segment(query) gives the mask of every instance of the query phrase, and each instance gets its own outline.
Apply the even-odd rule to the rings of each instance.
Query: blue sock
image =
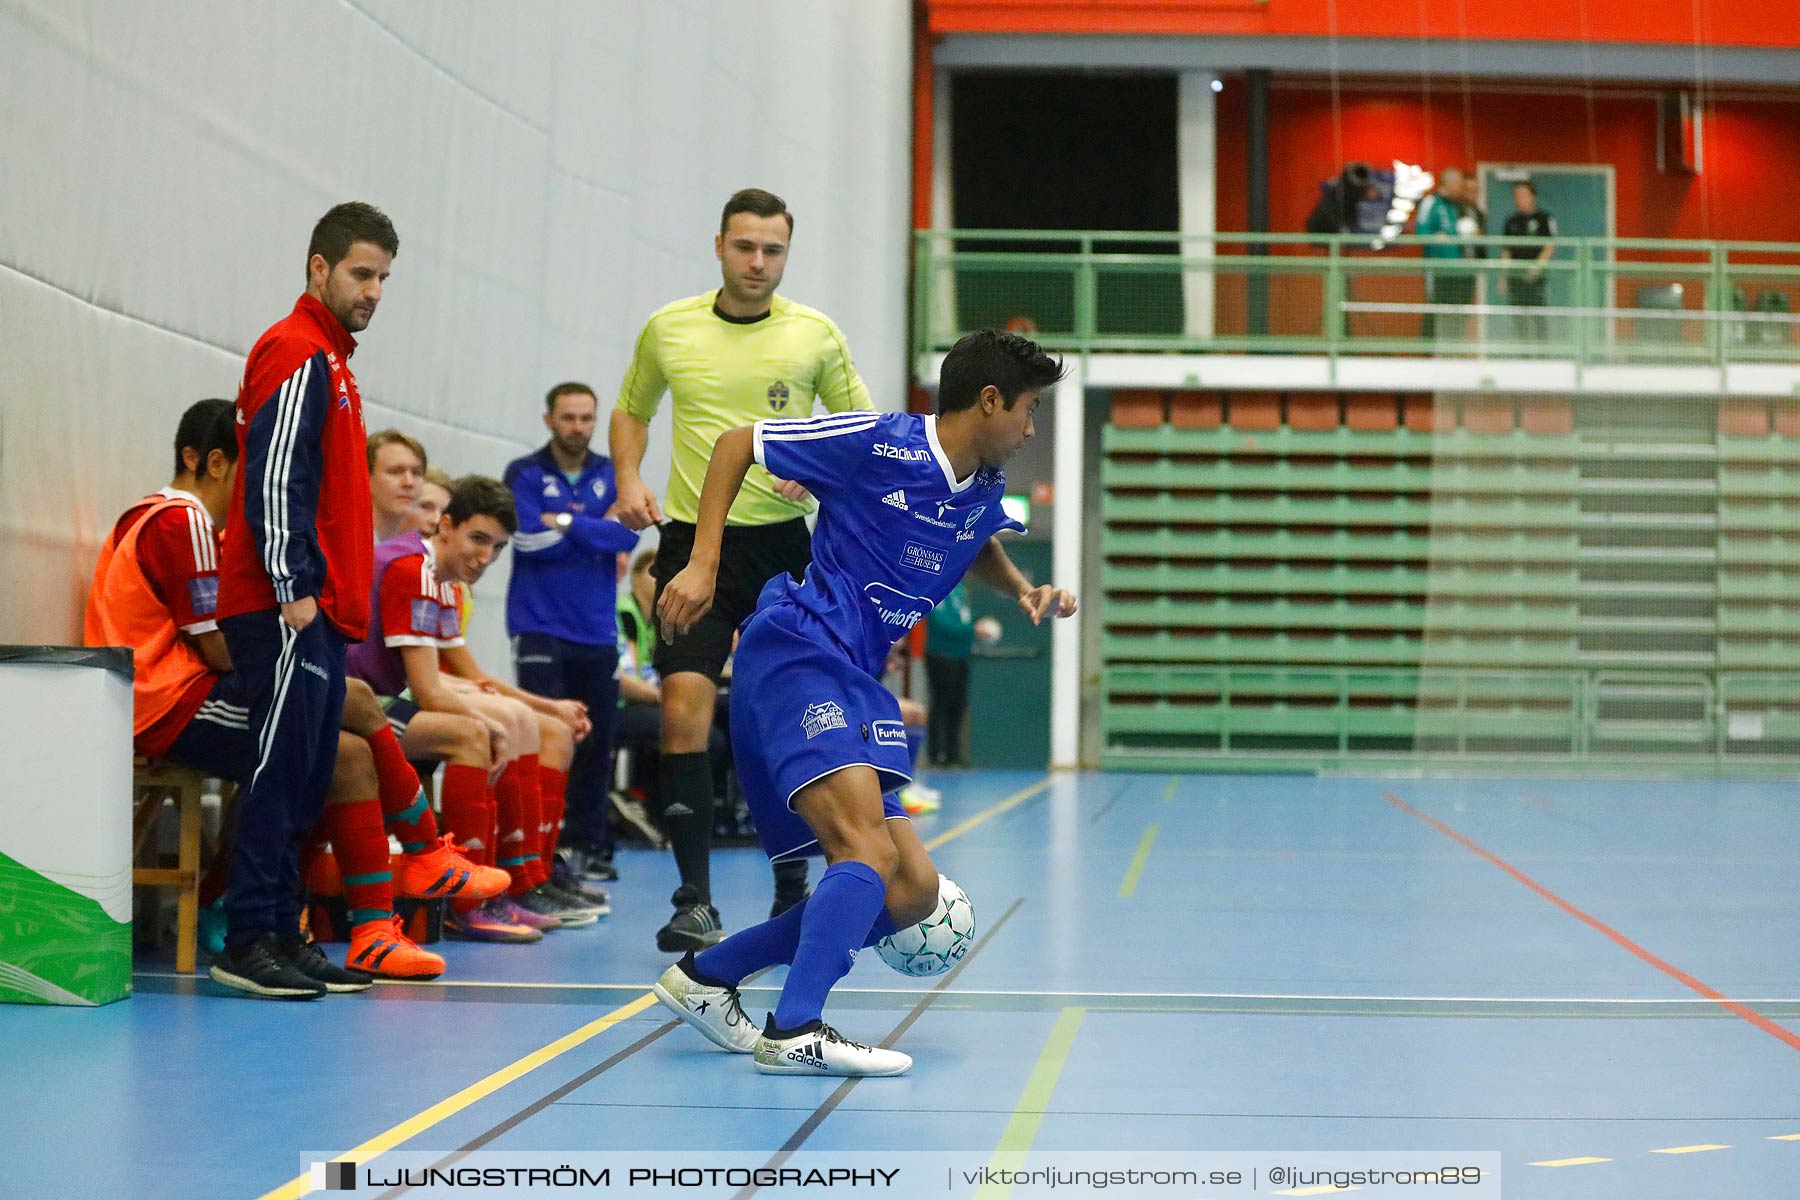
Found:
[[[734,987],[751,974],[766,967],[791,962],[800,937],[801,921],[809,899],[795,905],[763,923],[740,930],[695,955],[694,966],[710,980],[716,980]]]
[[[914,770],[914,776],[917,777],[917,768],[926,742],[927,732],[925,727],[919,726],[907,726],[904,730],[908,748],[910,762]]]
[[[800,939],[804,909],[811,902],[809,897],[776,917],[732,935],[695,955],[695,969],[705,976],[705,982],[736,986],[746,978],[764,968],[792,963]],[[883,907],[860,946],[866,948],[895,932],[896,925]]]
[[[805,906],[793,959],[774,1017],[776,1027],[787,1031],[820,1019],[829,990],[851,969],[854,950],[863,946],[883,908],[886,890],[878,874],[868,864],[845,860],[828,867]]]
[[[783,966],[794,961],[794,952],[799,944],[799,929],[812,895],[779,916],[748,928],[741,928],[732,936],[693,955],[693,968],[707,977],[705,982],[719,982],[732,989],[767,966]],[[862,941],[862,948],[868,948],[895,931],[895,920],[883,909],[875,915],[875,921]]]

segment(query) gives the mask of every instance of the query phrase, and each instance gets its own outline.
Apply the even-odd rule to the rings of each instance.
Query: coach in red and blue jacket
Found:
[[[369,204],[346,203],[332,209],[316,224],[309,247],[307,289],[290,314],[261,336],[249,355],[235,411],[241,460],[221,554],[218,616],[236,671],[246,676],[260,753],[255,772],[241,794],[226,897],[227,945],[212,971],[213,979],[256,996],[320,995],[293,978],[299,941],[299,851],[319,817],[331,778],[344,696],[345,647],[367,635],[373,554],[373,531],[361,400],[348,362],[379,301],[399,241],[388,218]]]
[[[599,861],[590,864],[601,877],[610,877],[613,840],[608,818],[608,789],[613,724],[618,696],[615,604],[618,554],[635,548],[639,535],[606,515],[617,496],[611,460],[588,449],[597,419],[597,399],[586,384],[570,381],[549,389],[544,420],[553,437],[541,450],[508,464],[503,479],[512,492],[519,522],[507,600],[507,621],[519,687],[552,698],[585,703],[594,730],[578,747],[568,776],[565,845]]]

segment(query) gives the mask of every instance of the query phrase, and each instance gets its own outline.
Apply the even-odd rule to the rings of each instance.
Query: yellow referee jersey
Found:
[[[843,333],[819,311],[777,295],[767,316],[746,321],[722,316],[714,311],[717,290],[666,305],[651,316],[642,331],[616,405],[647,425],[655,416],[665,390],[673,396],[674,441],[671,478],[661,505],[666,517],[696,523],[700,491],[715,442],[727,430],[771,418],[804,418],[812,415],[815,399],[832,412],[873,408],[868,391],[856,371]],[[753,464],[727,520],[732,525],[767,525],[805,515],[812,506],[786,500],[774,492],[769,473]]]

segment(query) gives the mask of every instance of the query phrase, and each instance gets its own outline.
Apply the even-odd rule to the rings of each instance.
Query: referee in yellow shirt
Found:
[[[699,494],[717,436],[760,419],[809,417],[817,400],[833,413],[873,407],[841,331],[823,314],[778,295],[794,223],[781,198],[756,188],[735,193],[724,206],[715,249],[724,280],[720,288],[666,305],[651,316],[641,333],[610,421],[610,444],[618,490],[616,517],[633,530],[662,524],[654,574],[658,593],[688,563],[693,544]],[[715,797],[707,747],[722,672],[737,628],[752,612],[764,583],[783,570],[800,579],[811,560],[810,534],[803,518],[814,508],[809,492],[754,465],[728,515],[713,607],[693,629],[659,639],[654,664],[662,679],[660,790],[663,823],[673,846],[680,878],[673,919],[657,933],[658,948],[666,952],[705,948],[724,937],[718,913],[710,900],[709,859]],[[639,476],[650,427],[665,390],[673,397],[673,459],[664,508]],[[776,867],[776,910],[798,901],[805,894],[806,862],[799,860]]]

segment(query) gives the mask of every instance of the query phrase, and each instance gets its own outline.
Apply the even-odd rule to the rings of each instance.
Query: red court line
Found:
[[[1401,810],[1425,823],[1506,873],[1538,895],[1586,924],[1638,958],[1795,1050],[1800,1051],[1800,1035],[1786,1029],[1746,1005],[1730,999],[1720,992],[1657,956],[1601,921],[1557,895],[1499,857],[1452,828],[1408,804],[1392,793],[1384,793],[1386,799]]]

